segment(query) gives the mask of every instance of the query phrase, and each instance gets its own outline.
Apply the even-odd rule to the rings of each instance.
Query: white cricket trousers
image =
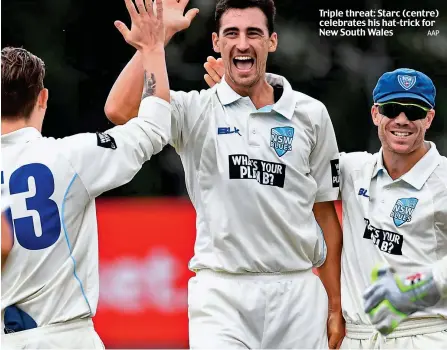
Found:
[[[192,349],[263,349],[328,349],[327,331],[328,301],[326,292],[320,280],[311,270],[284,274],[231,274],[201,269],[195,276],[188,281],[189,342]]]
[[[418,318],[414,319],[410,319],[401,323],[392,333],[385,337],[379,333],[376,329],[369,325],[360,325],[346,324],[346,336],[343,341],[341,349],[447,349],[447,320],[439,318]]]
[[[19,332],[7,334],[2,334],[1,339],[1,350],[18,349],[105,349],[101,340],[95,330],[91,319],[79,319],[63,323],[45,326]]]

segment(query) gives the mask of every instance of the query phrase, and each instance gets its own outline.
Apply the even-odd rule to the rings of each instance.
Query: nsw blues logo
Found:
[[[416,76],[402,75],[398,75],[397,79],[401,87],[408,91],[410,89],[415,85],[416,81]]]
[[[396,226],[399,227],[405,223],[411,221],[413,213],[418,202],[418,198],[402,198],[397,200],[390,215],[393,219]]]
[[[270,146],[275,150],[276,154],[280,157],[284,155],[287,151],[292,151],[292,144],[294,133],[294,127],[277,127],[271,129],[271,135]]]

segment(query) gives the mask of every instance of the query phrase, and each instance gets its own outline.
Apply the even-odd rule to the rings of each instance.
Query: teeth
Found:
[[[250,60],[253,58],[246,56],[237,56],[239,57],[235,57],[235,59],[240,60]]]
[[[392,132],[395,136],[402,137],[406,137],[410,135],[410,133],[408,132]]]

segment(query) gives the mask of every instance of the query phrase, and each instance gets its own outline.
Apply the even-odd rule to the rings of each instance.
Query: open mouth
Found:
[[[408,137],[412,135],[414,133],[409,132],[405,132],[391,131],[392,134],[397,137],[402,138]]]
[[[255,61],[252,57],[248,56],[235,56],[237,57],[233,58],[233,62],[236,67],[239,71],[249,71],[253,66]]]

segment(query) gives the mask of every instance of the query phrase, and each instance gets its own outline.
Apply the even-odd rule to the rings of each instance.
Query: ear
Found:
[[[379,126],[381,121],[382,117],[379,112],[378,107],[377,105],[373,105],[371,108],[371,114],[374,125]]]
[[[428,114],[427,115],[423,122],[424,122],[424,126],[426,130],[429,129],[432,123],[435,116],[435,111],[436,110],[432,109],[426,113]]]
[[[49,93],[48,89],[44,88],[39,92],[39,93],[37,101],[38,107],[46,110],[47,108],[47,104],[49,96]]]
[[[278,37],[276,32],[273,32],[269,39],[269,52],[275,52],[277,48],[278,44]]]
[[[219,35],[215,32],[213,32],[212,35],[213,50],[217,53],[220,53],[219,42]]]

